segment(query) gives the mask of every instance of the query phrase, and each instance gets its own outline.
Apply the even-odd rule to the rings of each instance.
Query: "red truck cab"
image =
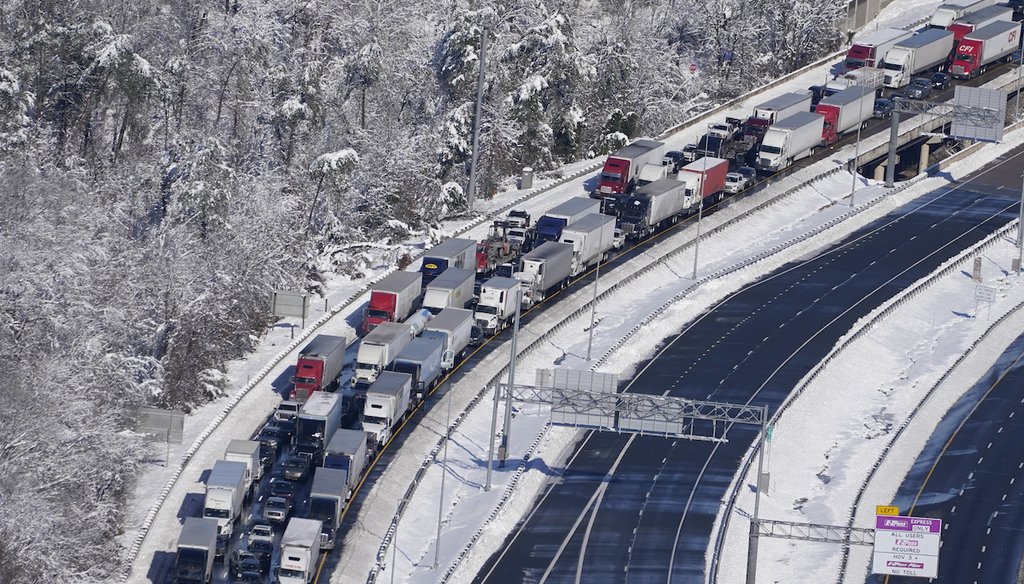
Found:
[[[599,191],[604,194],[622,194],[628,190],[628,178],[630,175],[630,170],[631,160],[616,158],[609,156],[600,175]]]
[[[393,322],[397,320],[395,316],[397,300],[397,296],[394,293],[382,291],[372,291],[366,311],[366,315],[363,326],[364,332],[368,332],[378,325],[387,322]]]

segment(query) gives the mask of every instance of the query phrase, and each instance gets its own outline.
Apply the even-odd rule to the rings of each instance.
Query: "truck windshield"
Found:
[[[478,304],[476,308],[476,312],[486,314],[497,314],[497,307],[493,306],[483,305]]]
[[[369,317],[383,319],[388,320],[389,316],[388,312],[382,310],[376,309],[368,309],[367,313]]]
[[[336,506],[335,502],[328,499],[315,497],[310,499],[309,505],[308,518],[321,521],[328,525],[332,526],[336,517]]]
[[[781,154],[782,151],[779,147],[767,145],[762,145],[761,150],[762,153],[773,154]]]
[[[973,63],[973,55],[965,53],[957,53],[954,60],[963,61],[969,63]]]
[[[294,383],[298,384],[315,385],[316,383],[315,378],[309,377],[304,377],[296,376],[294,379]]]
[[[600,176],[601,181],[612,182],[616,183],[620,182],[622,178],[622,174],[616,173],[602,172]]]
[[[375,416],[367,416],[369,415],[363,417],[363,424],[374,424],[387,425],[387,418]]]
[[[378,371],[378,365],[369,363],[357,362],[356,367],[357,370],[363,370]]]
[[[295,570],[280,568],[278,573],[279,577],[290,578],[298,579],[304,582],[306,579],[305,571],[299,570]]]
[[[886,62],[882,65],[884,69],[894,71],[901,71],[903,67],[901,63],[892,63]]]
[[[227,519],[229,516],[229,512],[225,509],[205,508],[204,513],[204,517],[212,518]]]

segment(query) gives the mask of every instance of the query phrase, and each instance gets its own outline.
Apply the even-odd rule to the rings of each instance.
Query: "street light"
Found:
[[[599,258],[595,274],[594,290],[591,313],[587,354],[586,361],[591,361],[593,336],[594,332],[596,307],[601,261]]]
[[[486,63],[486,43],[488,27],[488,23],[484,22],[482,26],[480,50],[480,60],[476,103],[472,147],[469,186],[467,196],[468,211],[472,212],[475,200],[477,169],[478,152],[481,116]]]
[[[511,347],[511,353],[509,366],[508,385],[506,396],[506,407],[504,417],[504,424],[501,445],[499,448],[499,467],[503,468],[508,454],[512,407],[512,396],[515,379],[515,369],[517,357],[517,340],[520,323],[520,317],[522,298],[522,286],[517,287],[518,293],[518,298],[514,320],[514,326]]]
[[[695,244],[695,253],[692,278],[695,282],[697,279],[697,272],[700,240],[701,234],[701,224],[703,204],[703,197],[698,194],[699,198],[697,228]]]

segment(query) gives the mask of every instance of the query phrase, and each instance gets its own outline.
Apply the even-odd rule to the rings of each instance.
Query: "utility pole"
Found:
[[[592,344],[594,332],[596,305],[597,300],[601,261],[599,258],[595,274],[594,291],[592,303],[587,354],[586,361],[591,361],[592,349]]]
[[[1017,242],[1018,248],[1017,272],[1019,275],[1024,259],[1024,173],[1022,173],[1022,183],[1021,198],[1018,221],[1018,238]]]
[[[485,22],[482,27],[480,50],[480,60],[473,135],[471,159],[470,176],[467,197],[468,210],[472,212],[474,208],[476,189],[478,152],[482,105],[486,63],[486,45],[488,26]]]
[[[695,282],[697,279],[697,273],[699,252],[699,248],[701,233],[701,224],[703,204],[703,197],[701,197],[698,206],[698,214],[697,229],[695,243],[695,253],[692,278]]]
[[[517,340],[520,324],[520,318],[522,295],[522,287],[517,287],[518,293],[518,298],[514,320],[514,326],[511,347],[511,354],[509,366],[508,385],[506,396],[506,403],[504,417],[504,424],[501,444],[499,448],[499,467],[503,469],[508,455],[512,408],[512,395],[515,382],[515,369],[517,357]]]

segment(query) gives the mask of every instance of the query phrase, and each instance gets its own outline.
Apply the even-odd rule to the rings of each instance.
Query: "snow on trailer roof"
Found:
[[[432,337],[416,337],[397,355],[396,360],[402,360],[419,362],[427,358],[436,352],[439,347],[443,347],[443,343],[441,339]]]
[[[451,258],[457,256],[468,248],[473,248],[475,254],[477,242],[474,240],[453,238],[445,241],[429,249],[423,254],[423,258]]]
[[[511,289],[520,285],[519,280],[512,278],[497,276],[489,279],[483,283],[482,288],[491,289]]]
[[[445,308],[437,315],[428,322],[424,329],[428,331],[433,330],[450,331],[460,326],[467,320],[472,321],[473,313],[471,310],[450,307]]]
[[[611,154],[612,157],[632,158],[636,156],[664,146],[664,142],[642,139],[623,147]]]
[[[918,33],[912,37],[896,44],[895,47],[899,47],[911,49],[917,49],[931,44],[944,37],[953,37],[954,33],[945,29],[931,28]]]
[[[334,352],[339,344],[344,348],[347,342],[345,337],[341,336],[318,334],[307,344],[300,351],[300,355],[324,356]]]
[[[433,288],[446,289],[457,287],[468,279],[475,277],[475,272],[468,270],[449,267],[445,270],[427,285],[427,289]]]
[[[822,114],[807,112],[798,112],[772,125],[769,129],[784,129],[788,130],[800,128],[817,119],[823,119]]]
[[[672,178],[665,178],[653,182],[636,189],[633,196],[641,196],[645,195],[652,196],[656,196],[678,189],[682,189],[686,187],[686,183],[682,181]]]
[[[1012,15],[1013,9],[1005,5],[992,5],[968,14],[956,20],[953,24],[976,25],[989,19],[1000,16],[1004,14],[1008,15]]]
[[[329,415],[340,398],[337,394],[321,391],[315,391],[309,398],[302,407],[299,414],[301,416],[315,416],[324,417]]]
[[[178,541],[178,547],[203,548],[207,548],[215,539],[217,535],[217,520],[212,518],[186,517]]]
[[[963,40],[974,40],[987,41],[1001,36],[1015,29],[1021,29],[1021,22],[1005,21],[1000,21],[988,25],[966,35]]]
[[[867,33],[861,36],[855,37],[854,44],[858,44],[876,46],[905,36],[910,32],[905,30],[896,28],[887,28]]]
[[[780,95],[758,105],[755,109],[765,109],[780,110],[789,108],[804,101],[810,100],[812,94],[808,91],[791,92]]]
[[[226,449],[225,453],[236,453],[249,455],[259,450],[259,442],[251,440],[236,439],[232,439]]]
[[[857,86],[851,86],[823,99],[819,103],[819,105],[825,105],[842,106],[854,103],[863,98],[864,94],[875,94],[875,89],[869,87]]]
[[[313,479],[311,487],[310,496],[326,495],[329,496],[339,496],[343,497],[347,488],[347,470],[321,467],[317,467],[314,472]]]
[[[320,537],[321,525],[321,521],[310,519],[292,517],[289,521],[286,529],[281,541],[281,546],[306,546]]]
[[[392,371],[382,371],[377,378],[368,388],[367,393],[391,395],[397,395],[402,391],[403,387],[411,385],[411,375]]]
[[[596,206],[600,208],[600,201],[596,199],[592,199],[588,197],[574,197],[558,205],[546,212],[544,216],[570,215],[574,215]]]
[[[410,325],[394,322],[389,322],[378,325],[372,330],[362,339],[362,343],[382,343],[386,344],[401,334],[413,334]]]
[[[591,213],[583,217],[569,225],[563,228],[563,234],[567,231],[581,231],[588,232],[598,228],[609,222],[615,223],[615,217],[601,213]]]
[[[680,172],[684,171],[703,172],[709,169],[710,167],[729,162],[726,159],[714,157],[703,157],[690,163],[680,169]]]
[[[237,487],[245,473],[246,467],[245,463],[235,461],[217,460],[214,465],[206,481],[207,486]]]
[[[327,452],[353,454],[359,450],[366,442],[366,436],[364,431],[340,428],[338,428],[328,445]]]
[[[564,254],[572,254],[572,246],[567,244],[552,241],[548,241],[523,256],[522,260],[537,260],[541,259],[548,260]]]
[[[410,286],[414,281],[419,282],[423,276],[418,272],[397,271],[390,274],[372,286],[371,290],[376,290],[394,292],[399,292],[404,290]]]

